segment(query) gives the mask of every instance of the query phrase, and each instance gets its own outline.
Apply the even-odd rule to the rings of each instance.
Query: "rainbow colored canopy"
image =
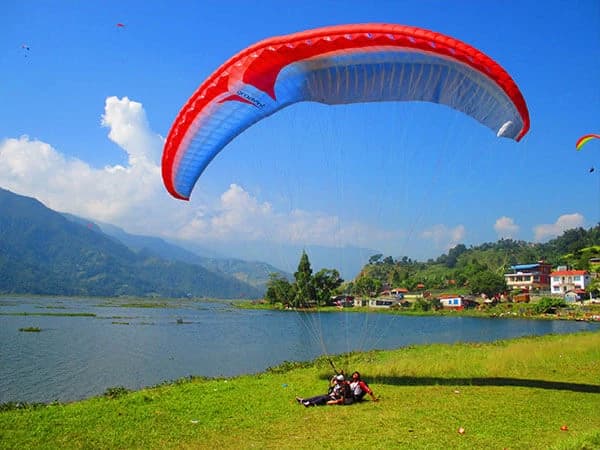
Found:
[[[600,139],[600,134],[589,134],[581,136],[577,141],[576,144],[576,150],[581,150],[582,147],[588,142],[593,139]]]

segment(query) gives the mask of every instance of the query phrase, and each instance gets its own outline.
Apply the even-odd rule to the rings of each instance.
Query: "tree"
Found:
[[[587,292],[592,295],[591,296],[590,298],[596,297],[597,296],[599,291],[600,291],[600,279],[599,277],[595,277],[594,279],[593,277],[591,284],[586,288],[586,292]]]
[[[294,298],[294,287],[283,275],[276,273],[271,273],[269,276],[269,280],[267,283],[267,290],[264,298],[271,304],[282,303],[280,304],[286,305],[290,304]]]
[[[419,298],[412,305],[412,309],[416,311],[429,311],[431,308],[431,304],[427,300]]]
[[[315,290],[316,298],[318,305],[326,304],[331,296],[332,292],[342,284],[343,280],[337,270],[333,269],[322,269],[313,276],[313,285]]]
[[[449,250],[447,259],[445,262],[446,266],[450,268],[454,268],[456,266],[458,259],[461,255],[467,251],[467,249],[465,245],[464,244],[460,244],[456,246]]]
[[[484,270],[473,275],[469,280],[470,289],[472,294],[479,294],[483,293],[492,298],[495,294],[506,291],[507,287],[506,282],[503,275],[492,272],[488,270]]]
[[[378,254],[371,256],[368,261],[369,264],[376,264],[380,263],[383,256],[383,254]]]
[[[298,307],[309,306],[315,299],[315,291],[312,276],[312,270],[308,256],[303,250],[297,270],[294,274],[295,282],[295,296],[293,306]]]
[[[373,278],[367,276],[363,276],[356,281],[354,287],[355,293],[361,295],[366,296],[370,296],[377,293],[381,285],[380,281]]]
[[[406,279],[405,272],[401,274],[402,273],[398,271],[394,271],[392,277],[392,283],[393,287],[400,287],[405,279]]]

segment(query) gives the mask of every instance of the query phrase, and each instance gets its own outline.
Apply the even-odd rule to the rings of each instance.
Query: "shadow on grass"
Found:
[[[600,394],[600,385],[541,380],[500,377],[428,377],[406,376],[373,376],[363,375],[363,379],[367,381],[370,385],[384,384],[402,386],[474,386],[523,387],[541,389],[558,390],[587,393],[596,393]],[[325,380],[327,377],[320,377]]]
[[[560,390],[588,393],[600,393],[600,385],[541,380],[499,377],[436,377],[393,376],[378,376],[380,377],[364,378],[371,384],[383,384],[411,386],[428,386],[432,385],[453,386],[465,385],[469,386],[497,386],[524,387],[541,389]]]

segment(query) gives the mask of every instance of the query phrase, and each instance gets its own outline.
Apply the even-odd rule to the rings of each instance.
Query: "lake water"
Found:
[[[66,402],[103,394],[107,388],[119,386],[136,389],[191,375],[217,377],[259,372],[286,361],[309,361],[324,353],[337,354],[356,350],[389,349],[424,343],[481,342],[530,335],[596,330],[600,323],[506,319],[482,319],[459,317],[421,317],[343,312],[333,313],[307,313],[246,310],[234,308],[229,302],[206,302],[178,301],[165,308],[147,308],[129,304],[133,300],[34,298],[1,298],[0,303],[0,403],[12,401],[43,402],[59,401]],[[90,313],[96,316],[71,316],[39,315],[48,314]],[[19,332],[19,328],[39,327],[41,332]],[[33,315],[13,315],[26,312]]]

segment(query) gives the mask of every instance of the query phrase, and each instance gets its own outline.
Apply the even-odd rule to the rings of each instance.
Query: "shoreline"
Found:
[[[557,335],[528,336],[485,343],[425,344],[407,348],[352,353],[345,356],[343,368],[349,371],[359,369],[380,401],[367,400],[355,405],[305,408],[297,404],[295,396],[321,392],[331,373],[331,368],[323,356],[305,363],[283,363],[259,373],[225,378],[207,378],[197,377],[175,380],[135,391],[113,388],[103,395],[71,403],[59,403],[0,410],[0,438],[6,448],[158,448],[314,448],[316,441],[306,436],[319,436],[318,445],[324,448],[492,448],[594,448],[600,441],[600,386],[591,369],[597,367],[600,330]],[[364,433],[365,424],[377,423],[377,433]],[[343,422],[347,432],[339,434],[329,432]]]
[[[454,317],[493,318],[512,318],[538,320],[568,320],[592,322],[600,322],[600,304],[572,305],[562,308],[554,314],[546,313],[538,314],[533,311],[535,303],[501,303],[484,309],[466,308],[461,310],[451,309],[445,309],[425,311],[418,311],[407,308],[399,308],[395,309],[387,308],[353,307],[346,307],[342,309],[334,306],[328,306],[317,308],[283,308],[254,301],[234,301],[234,306],[245,309],[299,312],[328,313],[366,313],[430,317],[441,317],[445,316]]]

